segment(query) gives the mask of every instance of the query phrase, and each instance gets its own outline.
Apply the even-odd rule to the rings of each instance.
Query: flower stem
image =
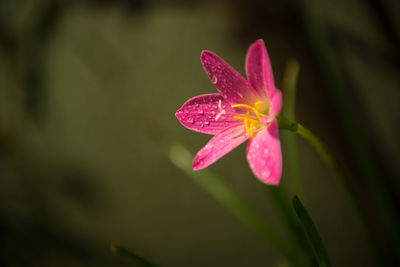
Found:
[[[385,180],[375,159],[365,134],[356,115],[357,107],[349,96],[350,87],[346,82],[346,76],[341,68],[341,63],[338,55],[330,40],[326,23],[323,16],[320,12],[319,2],[315,0],[307,1],[299,1],[295,1],[302,28],[316,60],[319,66],[320,73],[325,81],[327,91],[332,101],[333,106],[347,140],[347,144],[355,160],[356,167],[360,170],[364,178],[365,185],[379,213],[381,226],[390,234],[386,234],[387,244],[385,250],[380,253],[393,255],[393,257],[381,257],[385,265],[399,263],[400,259],[400,218],[393,200],[385,183]]]
[[[299,64],[297,60],[292,59],[288,61],[285,69],[282,88],[283,90],[284,103],[282,113],[288,118],[295,121],[296,94],[297,88],[297,84],[298,76],[300,68]],[[295,135],[290,134],[288,135],[282,136],[283,142],[285,146],[286,155],[286,159],[288,166],[290,166],[287,170],[288,175],[292,180],[290,183],[293,187],[295,194],[302,198],[303,194],[301,179],[301,173],[297,146],[296,139]]]
[[[314,147],[330,170],[335,177],[343,186],[348,196],[353,203],[356,208],[357,206],[357,213],[360,213],[359,208],[359,203],[355,200],[354,193],[352,189],[345,176],[339,167],[338,163],[335,160],[329,151],[324,143],[315,135],[309,130],[305,128],[300,124],[294,121],[292,121],[282,115],[278,115],[277,118],[279,124],[279,128],[291,131],[301,136],[305,139]]]
[[[343,188],[347,196],[351,203],[353,208],[357,215],[362,225],[362,228],[366,236],[370,242],[372,248],[375,249],[375,253],[377,252],[376,243],[375,243],[372,235],[369,230],[366,216],[362,208],[360,203],[357,199],[354,191],[352,187],[344,173],[341,169],[338,163],[332,155],[325,144],[314,134],[309,130],[304,127],[300,124],[294,121],[290,120],[282,115],[278,115],[276,119],[277,119],[280,129],[288,130],[301,136],[305,139],[314,147],[337,181]],[[376,259],[379,260],[379,256],[375,255]]]

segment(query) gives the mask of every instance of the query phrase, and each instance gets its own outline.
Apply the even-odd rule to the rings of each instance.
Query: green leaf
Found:
[[[132,252],[125,248],[114,244],[112,244],[111,247],[111,249],[116,256],[122,258],[128,262],[135,266],[146,267],[154,267],[155,265],[151,263],[147,260],[143,258],[138,256]]]
[[[314,254],[319,266],[327,267],[331,265],[326,251],[318,232],[310,216],[305,208],[297,196],[293,197],[293,207],[300,221]]]

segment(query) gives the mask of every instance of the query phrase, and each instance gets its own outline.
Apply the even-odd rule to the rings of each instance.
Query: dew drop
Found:
[[[204,127],[203,122],[200,122],[199,126],[202,128]]]
[[[209,125],[211,123],[208,121],[204,121],[205,126],[206,125]]]
[[[264,150],[264,154],[267,155],[268,155],[269,151],[266,147]]]
[[[243,98],[243,94],[242,94],[239,92],[237,93],[240,98]]]
[[[215,74],[213,77],[212,75],[211,81],[214,85],[215,84],[218,82],[218,78]]]
[[[263,170],[262,172],[262,176],[266,177],[266,178],[270,177],[271,173],[269,170]]]
[[[189,117],[187,120],[188,123],[194,123],[194,121],[193,117]]]
[[[197,113],[201,115],[204,114],[204,110],[200,109],[199,109]]]

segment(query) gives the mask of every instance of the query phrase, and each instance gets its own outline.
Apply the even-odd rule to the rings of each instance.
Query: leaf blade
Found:
[[[314,254],[319,266],[327,267],[331,267],[330,261],[325,248],[318,232],[310,216],[298,197],[294,195],[293,200],[293,207],[300,221]]]

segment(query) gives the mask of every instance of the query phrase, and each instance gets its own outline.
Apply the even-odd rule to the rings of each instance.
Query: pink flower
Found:
[[[207,51],[201,52],[201,62],[209,78],[219,93],[202,95],[191,98],[176,112],[176,116],[183,126],[194,131],[215,135],[196,155],[193,162],[193,170],[200,170],[210,165],[239,145],[249,139],[247,147],[247,158],[251,169],[256,177],[265,184],[278,185],[280,181],[282,170],[282,158],[280,142],[278,134],[278,124],[275,118],[282,108],[282,94],[275,86],[269,58],[263,40],[258,40],[250,46],[246,56],[246,69],[247,81],[229,65],[214,53]]]

